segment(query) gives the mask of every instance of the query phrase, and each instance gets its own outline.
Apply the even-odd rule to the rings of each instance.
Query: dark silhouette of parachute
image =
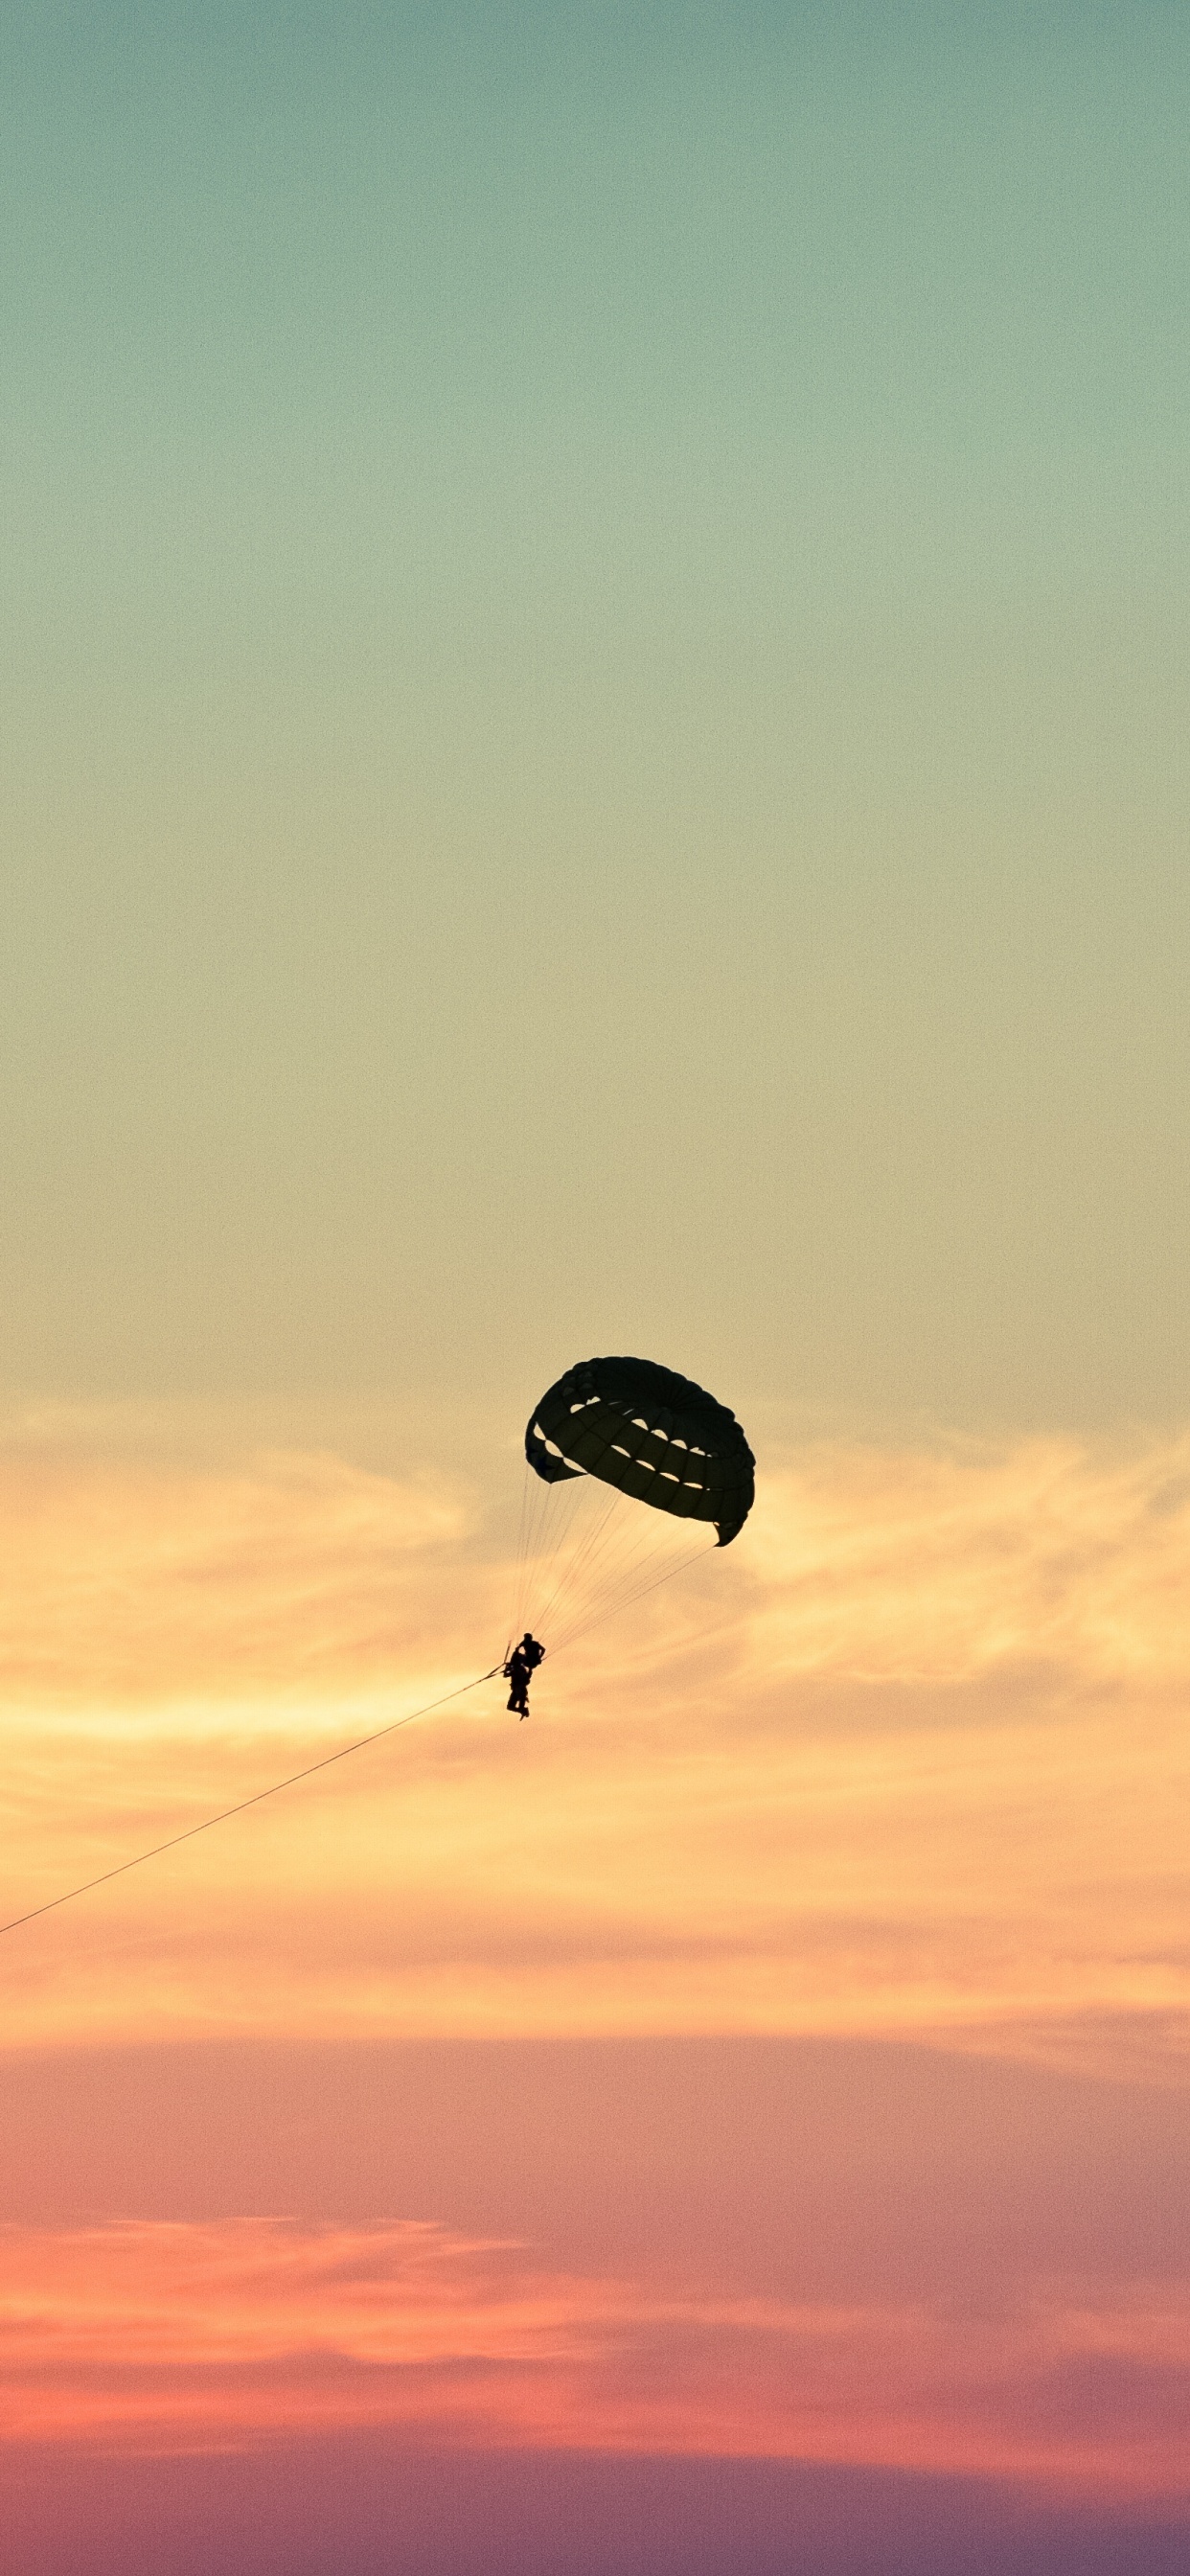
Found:
[[[550,1485],[580,1475],[591,1476],[670,1515],[714,1524],[721,1547],[738,1536],[754,1500],[754,1457],[735,1415],[694,1382],[658,1364],[629,1356],[590,1359],[568,1370],[539,1400],[526,1430],[526,1457],[538,1476]]]

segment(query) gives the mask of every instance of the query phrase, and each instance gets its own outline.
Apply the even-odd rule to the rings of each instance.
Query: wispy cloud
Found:
[[[981,2316],[930,2305],[800,2303],[680,2294],[673,2285],[542,2270],[525,2248],[473,2241],[439,2227],[315,2228],[255,2220],[217,2226],[129,2225],[62,2232],[6,2230],[0,2237],[0,2356],[6,2439],[138,2449],[234,2446],[298,2427],[308,2432],[384,2424],[422,2438],[519,2446],[780,2456],[994,2472],[1101,2492],[1170,2497],[1187,2491],[1183,2428],[1190,2395],[1190,2299],[1185,2286],[1048,2283]]]
[[[905,1453],[818,1443],[774,1480],[752,1549],[764,1583],[774,1659],[791,1672],[834,1672],[889,1681],[961,1682],[1006,1666],[1048,1664],[1084,1682],[1182,1678],[1190,1651],[1190,1440],[1181,1436],[1102,1454],[1069,1441],[1029,1440],[999,1450],[966,1444]]]
[[[503,1623],[510,1570],[476,1548],[481,1496],[441,1477],[400,1478],[352,1466],[329,1451],[268,1450],[227,1466],[177,1466],[153,1452],[109,1452],[81,1436],[0,1441],[0,1528],[4,1547],[0,1679],[6,1697],[86,1703],[305,1684],[367,1687],[487,1616]],[[1066,1441],[1028,1441],[1000,1449],[957,1444],[896,1452],[818,1441],[764,1475],[749,1531],[718,1573],[637,1612],[622,1632],[631,1648],[682,1646],[700,1620],[745,1635],[773,1672],[945,1686],[1013,1667],[1049,1665],[1085,1682],[1180,1679],[1190,1650],[1190,1436],[1102,1454]],[[617,1662],[617,1640],[601,1635],[600,1667]]]
[[[380,2031],[835,2030],[973,2032],[1105,2057],[1144,2030],[1166,2055],[1184,2043],[1190,2000],[1182,1827],[1190,1754],[1182,1691],[1190,1640],[1190,1442],[1170,1439],[1109,1454],[1057,1442],[884,1453],[822,1442],[768,1472],[749,1533],[733,1548],[544,1668],[529,1727],[507,1725],[498,1687],[113,1889],[27,1933],[4,2007],[9,2038],[245,2028]],[[502,1643],[510,1571],[493,1550],[476,1493],[404,1485],[320,1451],[174,1470],[163,1457],[105,1456],[64,1439],[11,1445],[3,1505],[6,1914],[39,1902],[480,1670]]]
[[[323,1691],[388,1678],[400,1663],[427,1661],[449,1634],[456,1573],[476,1518],[474,1502],[439,1482],[407,1482],[354,1467],[327,1453],[267,1452],[230,1468],[183,1469],[136,1455],[112,1458],[14,1442],[0,1457],[0,1518],[5,1558],[0,1649],[0,1685],[9,1703],[126,1710],[207,1695],[229,1699],[300,1686]]]

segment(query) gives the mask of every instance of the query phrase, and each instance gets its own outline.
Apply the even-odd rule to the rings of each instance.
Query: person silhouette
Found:
[[[510,1679],[511,1687],[508,1708],[522,1719],[528,1716],[528,1692],[531,1676],[545,1656],[545,1649],[527,1630],[522,1640],[513,1650],[503,1669],[504,1677]]]

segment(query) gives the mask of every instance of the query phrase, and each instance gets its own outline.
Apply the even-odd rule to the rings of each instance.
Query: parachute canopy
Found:
[[[670,1515],[714,1524],[721,1547],[738,1536],[754,1500],[754,1457],[735,1415],[692,1381],[660,1365],[632,1357],[595,1358],[570,1368],[541,1398],[526,1429],[526,1460],[547,1485],[587,1474]]]

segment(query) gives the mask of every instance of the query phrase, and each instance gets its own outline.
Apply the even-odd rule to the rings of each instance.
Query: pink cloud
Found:
[[[1190,2293],[1186,2284],[1115,2289],[1061,2280],[976,2314],[946,2304],[809,2301],[683,2294],[671,2283],[542,2269],[524,2247],[470,2239],[437,2226],[335,2227],[252,2220],[212,2225],[133,2224],[65,2231],[7,2229],[0,2238],[0,2369],[6,2440],[134,2451],[236,2448],[288,2432],[307,2435],[383,2426],[411,2438],[502,2447],[806,2459],[998,2474],[1105,2496],[1174,2497],[1187,2492],[1184,2428],[1190,2401]]]

